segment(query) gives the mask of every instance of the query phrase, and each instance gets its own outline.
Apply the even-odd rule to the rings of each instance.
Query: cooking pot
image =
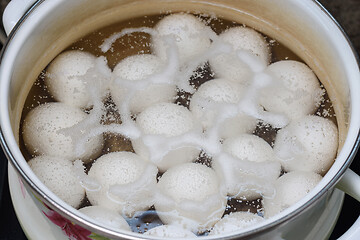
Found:
[[[301,200],[279,214],[245,231],[239,231],[218,236],[224,239],[327,239],[336,221],[337,214],[344,195],[338,188],[360,201],[360,178],[348,168],[356,153],[359,143],[360,115],[360,75],[356,55],[348,39],[340,27],[323,7],[318,2],[310,0],[271,0],[236,0],[232,1],[218,0],[105,0],[98,1],[86,0],[71,1],[67,0],[12,0],[4,12],[4,27],[9,36],[1,55],[0,78],[0,110],[1,144],[13,168],[10,172],[12,181],[19,177],[13,187],[22,192],[25,204],[29,209],[30,214],[26,221],[22,221],[22,226],[29,226],[39,215],[47,221],[46,231],[57,239],[137,239],[146,237],[135,233],[116,231],[100,225],[68,205],[47,189],[45,185],[34,175],[19,149],[19,129],[22,109],[28,92],[39,74],[53,58],[73,42],[94,30],[128,18],[167,11],[179,11],[192,10],[202,12],[213,12],[252,27],[277,40],[288,47],[305,61],[315,72],[325,87],[334,105],[339,131],[339,149],[335,163],[317,186]],[[360,217],[352,227],[340,239],[360,239]],[[217,237],[204,236],[203,239],[213,239]],[[12,194],[19,200],[20,194]],[[49,239],[41,235],[37,238]]]

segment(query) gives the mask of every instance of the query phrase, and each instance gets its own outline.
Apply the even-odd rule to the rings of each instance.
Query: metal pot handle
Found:
[[[336,187],[343,191],[354,198],[360,202],[360,176],[359,176],[354,172],[350,169],[348,169]],[[337,240],[356,240],[360,239],[360,215],[357,220],[347,232],[342,236]]]
[[[16,25],[18,21],[24,14],[36,1],[37,0],[13,0],[8,3],[8,4],[5,9],[3,15],[3,23],[6,34],[9,35],[14,26]]]

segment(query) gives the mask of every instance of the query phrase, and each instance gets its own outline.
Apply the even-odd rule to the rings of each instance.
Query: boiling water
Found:
[[[150,16],[144,16],[117,23],[99,30],[95,31],[69,46],[66,50],[81,50],[91,53],[96,56],[105,56],[109,67],[113,69],[117,63],[128,56],[139,54],[151,53],[151,37],[148,33],[138,32],[127,35],[117,40],[112,46],[112,50],[104,53],[99,47],[103,41],[115,32],[119,32],[125,28],[152,27],[166,15],[154,15]],[[27,98],[22,115],[22,120],[32,108],[44,103],[55,101],[47,89],[44,83],[46,68],[39,76],[37,80],[34,84]],[[153,208],[144,213],[135,215],[132,219],[128,219],[133,231],[140,232],[144,232],[148,229],[161,224],[161,222]],[[119,151],[134,151],[130,141],[123,136],[110,133],[104,133],[105,142],[102,154]],[[261,199],[257,199],[252,201],[245,201],[234,199],[229,199],[225,213],[240,211],[248,211],[262,215],[262,210]],[[271,47],[271,62],[275,62],[281,60],[294,60],[301,61],[301,59],[285,46],[279,43],[275,40],[265,36],[267,41]],[[242,24],[223,19],[202,15],[201,18],[218,34],[231,27],[240,25]],[[105,100],[107,112],[102,120],[104,124],[117,123],[121,123],[120,117],[115,105],[110,97]],[[197,88],[203,83],[214,78],[214,74],[207,64],[205,67],[200,68],[196,71],[202,74],[194,74],[189,81]],[[260,136],[271,145],[273,145],[277,129],[267,125],[258,124],[253,134]],[[315,114],[330,118],[335,124],[336,122],[334,111],[325,91],[323,102]],[[187,107],[188,107],[191,94],[186,92],[178,92],[176,102]],[[211,167],[211,158],[202,152],[196,161]],[[25,148],[22,138],[20,138],[21,150],[27,160],[30,160],[33,156]],[[85,199],[81,207],[91,204]],[[87,167],[88,170],[91,166],[91,162]]]

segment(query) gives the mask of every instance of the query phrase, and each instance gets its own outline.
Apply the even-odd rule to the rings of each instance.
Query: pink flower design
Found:
[[[26,191],[22,180],[19,176],[18,180],[19,178],[20,187],[22,194],[22,195],[25,200],[26,196]]]
[[[70,221],[54,211],[49,208],[48,214],[43,211],[43,212],[48,218],[51,221],[56,225],[60,227],[66,236],[68,236],[70,240],[91,240],[91,238],[87,237],[92,234],[89,230],[85,229],[82,227],[74,224]]]

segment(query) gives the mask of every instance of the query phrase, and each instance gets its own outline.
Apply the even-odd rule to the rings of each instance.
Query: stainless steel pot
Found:
[[[232,1],[220,0],[185,0],[181,1],[169,0],[104,0],[100,1],[84,0],[71,1],[63,0],[41,0],[32,5],[33,1],[12,0],[4,15],[5,28],[10,35],[1,57],[0,76],[0,109],[1,143],[8,158],[25,185],[26,189],[40,212],[51,210],[63,218],[65,223],[87,230],[87,237],[96,236],[111,238],[138,239],[140,235],[123,232],[117,232],[100,226],[65,203],[46,188],[33,173],[27,164],[19,149],[19,128],[22,109],[30,88],[42,69],[63,49],[80,37],[96,29],[124,19],[146,14],[157,13],[164,10],[183,11],[188,9],[215,13],[246,24],[255,28],[284,44],[301,57],[316,73],[326,88],[334,106],[338,121],[340,146],[336,162],[316,188],[300,201],[280,214],[244,232],[239,231],[220,237],[226,239],[326,239],[336,220],[329,222],[329,217],[336,218],[335,210],[342,200],[344,194],[337,192],[335,188],[343,189],[360,201],[360,178],[348,168],[356,153],[359,142],[360,116],[360,77],[359,68],[355,54],[347,38],[335,21],[316,1],[306,0],[302,1],[294,0],[236,0]],[[62,230],[60,225],[48,222],[56,238],[67,238],[68,234]],[[342,238],[347,239],[359,239],[359,227],[355,226]],[[317,228],[322,225],[326,226],[320,232]],[[22,9],[30,7],[23,16]],[[214,237],[204,237],[211,240]],[[356,224],[360,225],[359,219]]]

